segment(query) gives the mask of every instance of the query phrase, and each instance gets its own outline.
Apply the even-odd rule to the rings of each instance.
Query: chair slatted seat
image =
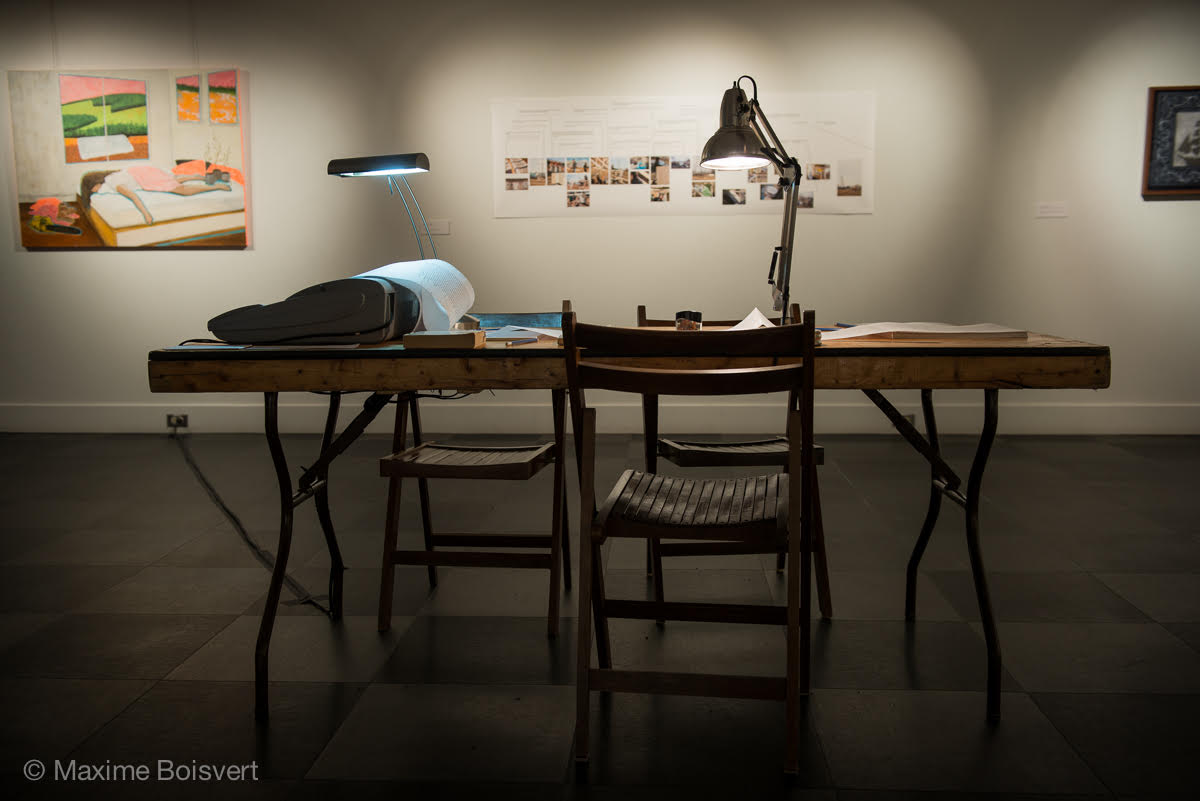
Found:
[[[657,471],[657,458],[663,458],[681,467],[776,467],[788,470],[789,442],[785,435],[760,440],[714,441],[677,440],[658,436],[658,395],[644,395],[643,400],[643,424],[645,443],[645,469],[651,473]],[[728,555],[734,553],[756,553],[752,548],[731,549],[728,545],[667,542],[647,540],[646,573],[654,577],[656,597],[661,601],[665,596],[662,558],[677,556]],[[814,475],[814,552],[819,606],[823,617],[831,618],[833,614],[819,490],[819,477]],[[638,305],[636,313],[638,328],[672,329],[676,321],[648,317],[645,305]],[[741,320],[709,320],[704,323],[712,328],[726,328],[736,325]],[[824,465],[824,447],[813,443],[813,465]],[[799,305],[791,304],[788,324],[797,324],[801,317]],[[786,560],[786,554],[778,549],[775,569],[783,571]],[[782,317],[767,318],[776,326],[781,325]]]
[[[389,479],[387,519],[385,525],[378,627],[381,632],[390,629],[396,565],[426,565],[430,587],[437,587],[437,566],[524,568],[549,570],[550,574],[547,620],[548,636],[557,636],[559,624],[560,585],[571,590],[569,534],[565,479],[565,389],[551,389],[555,441],[514,446],[443,444],[422,439],[416,393],[407,393],[399,399],[391,454],[379,460],[380,475]],[[446,533],[433,531],[428,485],[428,480],[494,480],[521,481],[531,479],[546,467],[553,467],[551,522],[548,532],[490,532]],[[402,480],[416,478],[420,501],[424,550],[397,549]],[[547,325],[552,315],[536,314],[538,324]],[[413,445],[407,448],[409,419],[412,425]],[[481,548],[486,550],[439,550],[443,548]],[[570,302],[563,302],[563,312],[570,310]],[[494,549],[519,549],[524,552],[498,551]]]

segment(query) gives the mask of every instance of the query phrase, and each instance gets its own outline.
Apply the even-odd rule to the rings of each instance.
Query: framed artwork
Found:
[[[1142,195],[1146,199],[1200,199],[1200,86],[1169,86],[1149,88],[1148,113]]]
[[[250,242],[246,132],[245,73],[234,68],[200,71],[195,68],[166,68],[7,72],[13,129],[15,182],[22,245],[28,250],[247,248]]]

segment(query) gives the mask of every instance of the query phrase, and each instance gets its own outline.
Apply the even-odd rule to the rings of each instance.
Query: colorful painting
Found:
[[[246,248],[249,244],[249,183],[245,162],[246,109],[238,94],[246,75],[234,69],[206,72],[188,68],[170,69],[43,71],[7,71],[12,123],[15,178],[21,244],[28,249],[185,248]]]
[[[59,95],[65,155],[67,163],[92,161],[147,159],[149,148],[146,85],[144,81],[118,78],[77,75],[59,75]]]
[[[200,122],[201,118],[200,99],[200,78],[198,74],[177,77],[175,82],[176,90],[176,106],[177,122]]]
[[[218,124],[235,124],[239,123],[237,74],[236,70],[225,70],[218,72],[212,72],[207,75],[210,122]]]

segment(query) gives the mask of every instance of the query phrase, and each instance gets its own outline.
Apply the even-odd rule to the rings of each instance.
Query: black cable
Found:
[[[179,447],[187,464],[210,498],[230,522],[256,559],[269,571],[273,571],[276,563],[274,555],[253,540],[238,517],[227,505],[203,473],[193,456],[186,442],[188,435],[179,435],[173,429],[169,437],[175,440]],[[289,574],[285,574],[283,581],[296,598],[287,605],[311,604],[329,617],[331,611],[319,603],[319,596],[315,596]]]

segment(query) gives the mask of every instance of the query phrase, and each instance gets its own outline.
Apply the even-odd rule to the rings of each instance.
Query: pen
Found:
[[[524,339],[510,340],[507,343],[509,347],[518,345],[529,344],[538,342],[538,338],[536,337]]]

